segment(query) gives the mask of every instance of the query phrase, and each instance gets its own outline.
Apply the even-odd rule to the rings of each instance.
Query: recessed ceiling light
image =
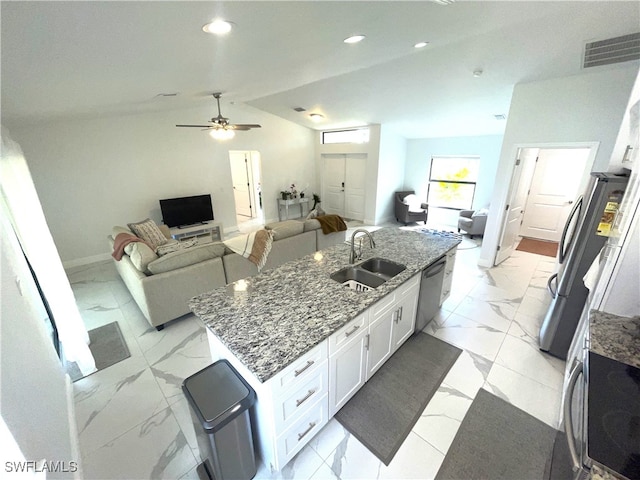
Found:
[[[351,44],[357,43],[365,39],[365,35],[359,34],[348,37],[344,41],[344,43]]]
[[[477,78],[483,75],[483,70],[481,69],[477,69],[473,71],[473,76]]]
[[[232,28],[232,23],[222,19],[216,19],[211,22],[203,26],[202,29],[204,32],[218,35],[222,35],[226,34],[230,32]]]
[[[506,115],[504,114],[495,114],[494,117],[497,120],[506,120]]]
[[[415,48],[417,49],[426,47],[429,43],[430,42],[419,42],[415,44],[414,47]]]
[[[309,115],[312,121],[317,122],[323,121],[324,117],[322,114],[317,113],[313,113]]]

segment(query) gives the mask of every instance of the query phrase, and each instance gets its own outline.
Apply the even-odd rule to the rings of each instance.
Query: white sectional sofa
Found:
[[[188,304],[192,297],[258,273],[256,265],[237,253],[232,253],[222,242],[204,243],[161,256],[156,255],[145,243],[135,242],[127,245],[121,260],[114,260],[117,270],[140,309],[151,325],[161,330],[167,322],[190,312]],[[263,270],[268,270],[290,261],[345,241],[345,231],[323,234],[320,224],[316,219],[306,221],[292,220],[271,224],[264,227],[274,232],[274,241]],[[133,233],[128,228],[116,226],[108,238],[111,249],[118,233]],[[165,226],[160,226],[166,237],[170,238],[169,230]]]

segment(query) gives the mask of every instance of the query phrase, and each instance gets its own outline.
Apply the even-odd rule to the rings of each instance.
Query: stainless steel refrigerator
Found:
[[[549,278],[548,287],[553,298],[540,330],[539,343],[540,349],[565,360],[589,292],[584,284],[583,279],[594,260],[608,240],[609,230],[612,226],[615,218],[615,213],[622,199],[628,180],[628,174],[592,173],[591,179],[584,194],[577,199],[565,225],[558,249],[558,259],[557,272]]]

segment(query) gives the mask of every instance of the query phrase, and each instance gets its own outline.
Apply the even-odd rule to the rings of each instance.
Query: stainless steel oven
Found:
[[[640,368],[623,363],[590,351],[585,347],[582,361],[575,362],[568,381],[563,407],[565,431],[573,470],[576,479],[586,478],[594,465],[600,467],[618,477],[633,480],[640,479]]]

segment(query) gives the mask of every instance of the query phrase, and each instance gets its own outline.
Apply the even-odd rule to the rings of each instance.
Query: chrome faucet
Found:
[[[362,245],[360,242],[360,248],[358,253],[356,256],[355,247],[355,237],[357,233],[361,232],[366,234],[369,238],[370,248],[375,248],[375,242],[370,232],[364,229],[356,229],[353,233],[351,239],[351,247],[350,254],[349,263],[353,264],[357,260],[361,258],[362,254]]]

